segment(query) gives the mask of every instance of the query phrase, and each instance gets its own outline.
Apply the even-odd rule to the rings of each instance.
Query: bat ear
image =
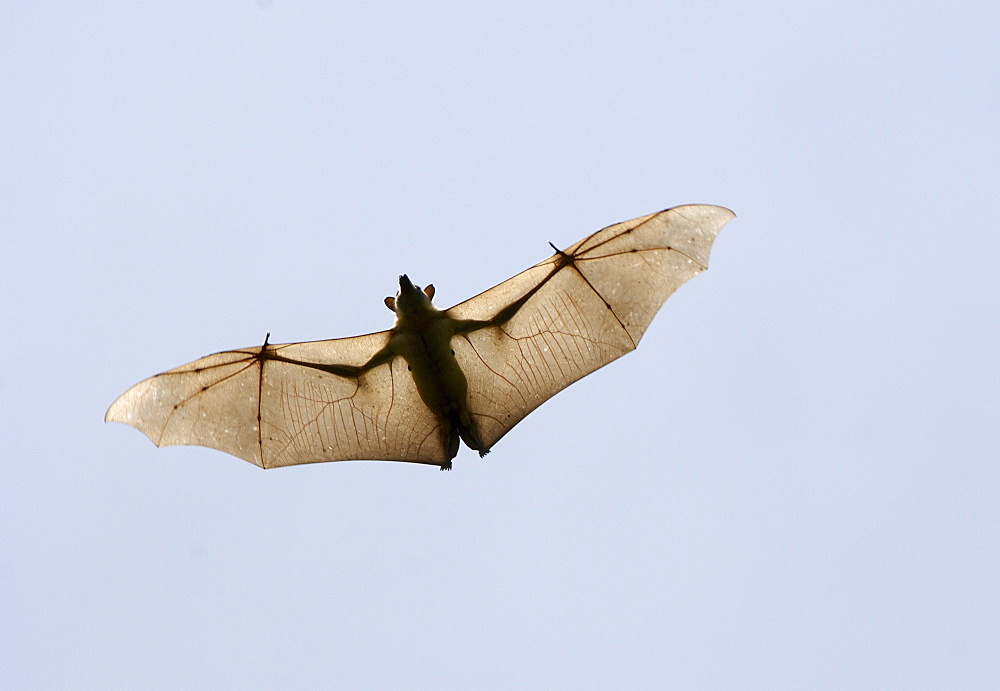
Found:
[[[395,312],[395,305],[396,301],[394,297],[387,297],[384,299],[384,303],[388,308],[389,310]]]
[[[435,293],[435,289],[433,285],[429,284],[424,288],[424,292],[429,299],[433,299]]]

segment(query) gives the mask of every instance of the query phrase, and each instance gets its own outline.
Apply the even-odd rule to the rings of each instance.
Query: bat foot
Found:
[[[482,458],[486,456],[486,455],[490,453],[490,449],[486,449],[484,450],[480,450],[478,455]]]
[[[440,469],[440,470],[445,471],[450,471],[452,468],[452,463],[450,460],[443,463],[441,464]]]

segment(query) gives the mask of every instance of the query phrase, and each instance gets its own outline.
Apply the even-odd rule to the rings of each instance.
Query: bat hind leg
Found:
[[[465,424],[444,418],[440,429],[441,435],[447,458],[440,466],[442,470],[452,470],[452,461],[458,453],[460,445],[460,440],[470,448],[478,452],[480,457],[484,457],[490,451],[481,440],[475,425],[470,421]]]
[[[474,424],[470,421],[470,425],[463,425],[459,427],[458,432],[463,442],[470,448],[478,452],[480,457],[484,457],[491,451],[481,440]]]
[[[441,471],[448,470],[449,472],[452,468],[452,460],[457,455],[460,444],[460,440],[459,433],[451,423],[446,420],[441,427],[441,435],[447,458],[440,466]]]

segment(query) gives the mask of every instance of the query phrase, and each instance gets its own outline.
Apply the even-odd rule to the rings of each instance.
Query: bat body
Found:
[[[734,213],[718,206],[688,205],[609,226],[485,292],[444,311],[432,305],[433,285],[422,290],[405,275],[399,277],[399,292],[384,301],[397,317],[392,329],[359,337],[301,343],[264,345],[217,353],[142,381],[125,392],[110,407],[104,420],[128,423],[144,433],[157,445],[195,444],[218,449],[265,468],[315,462],[360,459],[418,462],[450,469],[461,441],[482,455],[532,410],[566,386],[635,348],[658,309],[680,285],[707,268],[712,242]]]

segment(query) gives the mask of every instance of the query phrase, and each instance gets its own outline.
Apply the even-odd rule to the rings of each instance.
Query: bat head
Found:
[[[395,297],[385,297],[385,303],[388,308],[399,315],[430,311],[435,309],[431,303],[435,290],[432,284],[423,289],[411,282],[407,275],[403,274],[399,278],[399,290]]]

